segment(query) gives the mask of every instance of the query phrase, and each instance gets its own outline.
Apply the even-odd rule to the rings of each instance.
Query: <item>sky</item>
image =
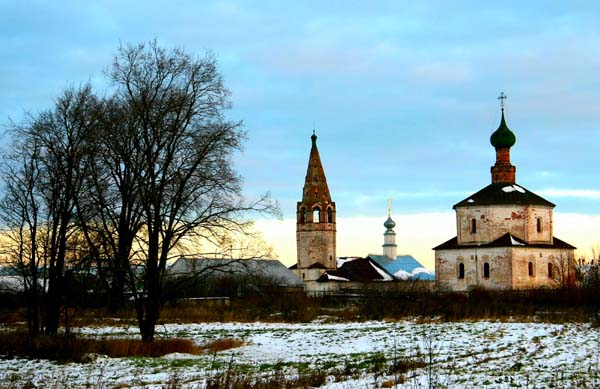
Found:
[[[288,265],[295,262],[295,207],[301,196],[308,160],[312,130],[316,129],[319,150],[337,212],[338,255],[363,255],[381,252],[388,197],[392,198],[399,253],[412,254],[429,268],[434,268],[431,248],[456,235],[453,205],[488,184],[495,153],[488,140],[500,121],[499,93],[506,93],[506,121],[518,139],[511,153],[519,184],[555,203],[555,235],[579,247],[579,254],[589,256],[600,241],[600,186],[598,168],[600,157],[600,3],[587,1],[551,2],[540,1],[464,2],[434,1],[170,1],[0,1],[0,129],[49,107],[64,88],[89,81],[98,92],[108,87],[103,75],[119,45],[157,40],[163,46],[181,48],[201,58],[208,51],[215,55],[234,104],[227,117],[243,121],[249,140],[234,162],[245,183],[244,192],[251,199],[267,191],[280,203],[283,220],[259,220],[256,225],[279,258]]]

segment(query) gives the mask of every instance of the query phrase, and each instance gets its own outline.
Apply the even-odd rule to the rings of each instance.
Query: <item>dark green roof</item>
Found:
[[[433,248],[433,250],[443,250],[454,249],[475,248],[511,247],[536,248],[567,249],[575,249],[577,248],[553,236],[553,243],[528,243],[521,239],[507,232],[506,234],[491,242],[483,244],[467,244],[459,245],[457,241],[457,236]]]
[[[502,111],[502,116],[500,125],[496,131],[491,135],[490,139],[490,143],[497,149],[506,148],[510,148],[516,143],[516,139],[515,135],[509,128],[506,124],[504,115],[504,111]]]
[[[517,184],[501,183],[492,183],[474,194],[466,198],[453,206],[453,209],[460,207],[488,205],[540,205],[554,207],[556,205],[550,202]]]

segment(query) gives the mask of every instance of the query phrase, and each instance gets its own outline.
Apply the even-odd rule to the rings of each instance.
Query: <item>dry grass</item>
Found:
[[[174,339],[166,339],[156,340],[152,342],[144,342],[140,340],[122,339],[86,340],[93,345],[91,352],[107,355],[111,357],[126,357],[135,356],[158,357],[173,353],[200,354],[204,349],[197,345],[192,340],[186,339],[176,338]]]
[[[129,357],[133,356],[158,357],[173,353],[201,354],[205,348],[199,346],[189,339],[161,339],[149,342],[133,339],[100,339],[82,338],[71,336],[51,336],[41,335],[33,337],[21,331],[0,332],[0,355],[24,357],[36,359],[47,359],[61,361],[85,362],[90,354],[99,354],[114,357]]]
[[[244,343],[241,339],[231,338],[224,338],[222,339],[218,339],[214,341],[209,342],[201,347],[202,349],[211,353],[223,351],[235,348],[241,347]]]

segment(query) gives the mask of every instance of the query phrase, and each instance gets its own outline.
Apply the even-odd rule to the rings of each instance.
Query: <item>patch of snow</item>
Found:
[[[413,274],[408,272],[404,270],[399,270],[398,272],[394,273],[394,275],[397,279],[406,280],[407,280],[413,276]]]
[[[329,280],[346,281],[347,281],[348,283],[349,279],[342,277],[337,276],[326,273],[326,277],[327,276]]]
[[[340,268],[344,263],[353,261],[360,258],[356,257],[340,258],[338,258],[340,257],[336,258],[337,267]]]
[[[425,273],[430,275],[434,275],[434,271],[433,273],[431,270],[421,267],[416,267],[412,272],[412,274]]]
[[[522,243],[521,243],[514,239],[512,235],[510,236],[511,242],[511,244],[514,245],[526,245]]]
[[[12,293],[20,292],[24,291],[24,286],[23,277],[19,276],[0,276],[0,290],[5,291],[14,292]]]
[[[472,199],[468,199],[467,201],[468,203],[472,203],[475,201]]]
[[[47,361],[12,358],[0,358],[0,382],[10,382],[13,387],[20,387],[32,384],[39,387],[98,387],[161,388],[174,378],[188,387],[207,387],[206,379],[216,373],[209,366],[233,364],[253,367],[263,364],[292,364],[305,362],[315,367],[328,365],[342,370],[350,354],[358,363],[372,358],[375,353],[382,353],[390,362],[397,355],[432,355],[425,368],[413,370],[403,376],[405,383],[397,387],[429,387],[433,376],[449,388],[475,387],[483,388],[528,387],[535,377],[535,387],[555,387],[561,383],[575,383],[582,387],[597,387],[600,370],[600,330],[588,324],[570,323],[549,324],[545,323],[460,322],[421,323],[415,320],[392,322],[375,321],[363,322],[328,323],[321,320],[307,323],[217,323],[167,324],[160,330],[164,335],[188,338],[199,344],[221,338],[244,338],[245,345],[233,350],[196,356],[181,354],[176,357],[194,359],[191,364],[170,362],[169,357],[155,358],[141,365],[135,358],[107,358],[84,364],[71,363],[61,364]],[[380,387],[395,377],[380,373],[364,373],[341,381],[328,380],[327,388]],[[124,334],[132,338],[140,338],[135,326],[118,327],[86,327],[77,329],[79,333],[95,336],[100,329],[102,333]],[[292,376],[298,372],[292,369],[283,373]]]
[[[509,186],[503,187],[502,190],[507,193],[517,191],[521,193],[525,193],[525,189],[517,185],[511,185]]]
[[[412,272],[408,272],[404,270],[399,270],[398,272],[394,273],[394,275],[397,279],[406,280],[413,278],[419,274],[423,273],[434,276],[433,272],[425,268],[421,267],[418,267],[414,269],[413,268]]]
[[[389,274],[382,270],[372,262],[369,262],[374,269],[381,275],[383,279],[382,281],[392,281],[393,279]]]
[[[191,354],[184,353],[180,353],[174,352],[176,353],[172,353],[164,355],[162,358],[175,360],[176,359],[200,359],[201,357],[202,356]]]

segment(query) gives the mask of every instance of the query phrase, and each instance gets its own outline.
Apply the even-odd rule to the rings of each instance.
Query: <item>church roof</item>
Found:
[[[433,274],[425,269],[423,265],[411,255],[405,255],[397,256],[395,260],[383,255],[377,255],[369,254],[368,257],[372,259],[386,270],[397,278],[407,279],[406,278],[425,280],[434,280],[435,278]]]
[[[331,198],[326,178],[316,143],[317,137],[314,133],[311,137],[312,145],[309,158],[309,162],[305,179],[305,183],[303,189],[303,194],[302,203],[309,207],[317,203],[332,203]]]
[[[466,198],[453,206],[453,209],[460,207],[484,205],[540,205],[552,207],[556,205],[541,197],[521,186],[516,184],[512,184],[497,182],[489,185],[472,195]]]
[[[366,258],[338,258],[338,269],[334,270],[329,270],[322,274],[317,280],[317,282],[339,281],[346,282],[361,282],[384,281],[391,281],[395,278],[382,267],[373,260],[368,257]]]
[[[433,248],[433,250],[442,250],[455,249],[474,248],[474,247],[481,248],[506,247],[542,248],[559,249],[575,249],[577,248],[553,236],[553,243],[528,243],[521,239],[509,233],[506,233],[497,239],[491,242],[483,244],[467,244],[459,245],[458,243],[457,236]]]
[[[181,257],[174,262],[167,270],[167,274],[171,276],[183,276],[188,277],[193,274],[200,279],[204,277],[214,279],[225,277],[260,277],[271,282],[275,285],[279,286],[294,287],[302,287],[304,284],[297,276],[278,260],[274,259],[244,259],[240,260],[236,259],[220,258],[187,258]]]

